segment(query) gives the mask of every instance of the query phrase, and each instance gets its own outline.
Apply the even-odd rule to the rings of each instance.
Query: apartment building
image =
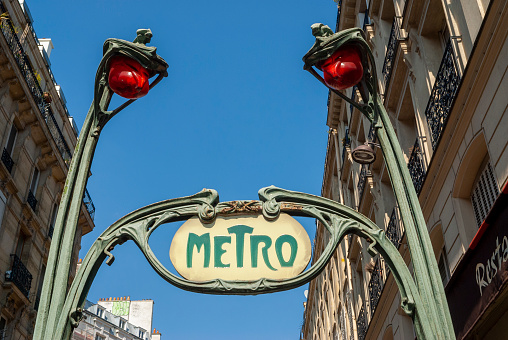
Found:
[[[77,140],[78,130],[66,107],[65,97],[51,71],[50,55],[53,47],[52,39],[38,39],[33,27],[33,18],[26,3],[22,0],[0,1],[0,150],[1,154],[0,169],[0,339],[31,339],[35,322],[56,214],[71,158]],[[79,223],[79,228],[75,238],[73,261],[77,261],[81,237],[93,229],[94,205],[87,191],[83,199]],[[71,278],[76,274],[70,273]]]
[[[96,305],[87,300],[84,307],[84,316],[78,327],[74,330],[71,339],[74,340],[161,340],[162,334],[154,328],[152,332],[153,312],[154,301],[150,299],[136,300],[131,301],[130,297],[112,297],[104,299],[100,299]]]
[[[337,31],[357,26],[363,29],[374,56],[383,100],[399,139],[425,218],[448,301],[457,339],[498,339],[506,337],[505,326],[508,321],[508,234],[506,227],[508,220],[508,117],[507,108],[508,78],[506,74],[508,63],[508,3],[502,0],[445,1],[441,0],[338,0]],[[383,339],[415,339],[412,321],[401,308],[400,294],[391,274],[380,256],[371,257],[367,251],[369,242],[355,235],[344,238],[323,274],[310,283],[301,333],[301,339],[339,339],[344,340]],[[376,143],[375,133],[367,119],[356,109],[334,94],[330,92],[326,124],[330,127],[322,188],[323,196],[352,207],[368,217],[384,230],[412,270],[406,238],[381,151],[376,147],[376,160],[370,165],[356,164],[351,157],[352,150],[367,142]],[[318,224],[314,246],[314,259],[318,258],[328,241],[329,236],[325,228]],[[355,87],[344,92],[347,96],[358,102],[360,97]]]

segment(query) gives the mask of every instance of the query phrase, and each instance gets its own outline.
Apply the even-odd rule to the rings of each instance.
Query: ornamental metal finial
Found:
[[[311,26],[313,36],[318,37],[328,37],[334,34],[333,30],[330,29],[329,26],[325,25],[321,23],[316,23],[312,25]]]
[[[136,33],[137,33],[137,36],[133,42],[145,45],[150,42],[153,35],[150,29],[138,29]]]

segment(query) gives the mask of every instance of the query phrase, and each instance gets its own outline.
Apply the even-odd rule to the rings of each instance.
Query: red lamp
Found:
[[[108,79],[109,87],[118,95],[128,99],[136,99],[145,96],[149,90],[149,71],[143,67],[140,63],[133,59],[125,56],[115,56],[111,58]]]
[[[363,68],[361,60],[361,54],[358,48],[352,45],[345,45],[336,51],[326,60],[316,66],[323,71],[323,77],[326,84],[330,87],[337,90],[343,90],[353,86],[360,82],[363,76]]]

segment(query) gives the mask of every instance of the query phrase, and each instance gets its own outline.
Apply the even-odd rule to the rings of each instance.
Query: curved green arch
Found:
[[[401,306],[405,312],[413,318],[418,333],[427,339],[432,339],[431,330],[425,316],[418,312],[422,301],[412,277],[401,255],[382,230],[365,216],[350,208],[328,199],[308,194],[290,191],[271,186],[259,190],[259,201],[220,202],[216,190],[203,190],[195,195],[163,201],[146,206],[124,216],[105,230],[92,245],[81,265],[68,293],[58,324],[56,338],[63,338],[70,335],[72,328],[77,326],[82,315],[81,307],[99,269],[104,261],[110,266],[115,259],[111,252],[114,247],[128,240],[134,241],[156,272],[168,282],[177,287],[189,291],[208,294],[251,295],[281,291],[295,288],[308,282],[320,274],[328,263],[340,241],[348,234],[352,233],[372,241],[368,251],[373,255],[380,253],[389,267],[399,288],[401,296]],[[201,282],[195,282],[184,279],[172,273],[162,265],[150,248],[148,241],[153,231],[163,224],[185,220],[197,215],[205,224],[213,221],[218,214],[234,213],[241,211],[256,214],[262,213],[268,219],[275,219],[282,210],[293,216],[315,217],[327,228],[331,236],[326,247],[320,256],[309,269],[295,277],[283,280],[261,279],[254,281],[230,281],[218,279]]]

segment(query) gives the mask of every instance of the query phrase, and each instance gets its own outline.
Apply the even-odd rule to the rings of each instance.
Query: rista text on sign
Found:
[[[311,255],[311,244],[307,233],[301,224],[289,215],[283,213],[274,221],[267,220],[261,215],[218,217],[210,224],[203,224],[197,217],[187,220],[176,233],[172,241],[170,249],[170,258],[173,265],[180,275],[189,280],[201,282],[214,279],[246,281],[264,278],[281,280],[294,277],[301,273],[308,265]]]

